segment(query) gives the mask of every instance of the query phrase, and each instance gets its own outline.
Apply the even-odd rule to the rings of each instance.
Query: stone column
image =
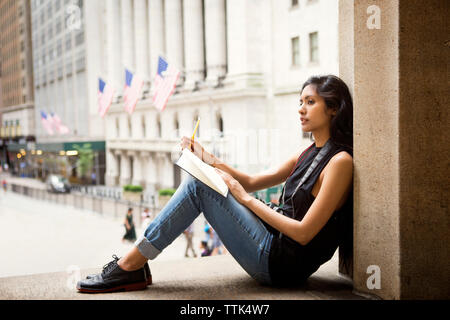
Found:
[[[135,60],[136,72],[142,77],[144,81],[143,92],[148,90],[149,79],[148,58],[148,38],[147,31],[148,33],[147,12],[147,5],[146,0],[134,0],[134,32],[135,54]]]
[[[374,2],[370,0],[353,1],[341,0],[339,8],[340,42],[340,75],[352,89],[354,100],[354,269],[353,280],[355,290],[387,299],[448,299],[449,277],[450,269],[448,244],[450,240],[448,206],[448,169],[446,165],[450,156],[449,148],[443,148],[450,139],[448,127],[450,120],[445,99],[448,88],[448,77],[445,66],[448,59],[448,51],[446,33],[448,2],[444,0],[433,0],[429,1],[409,0]]]
[[[148,33],[149,37],[150,67],[150,76],[152,80],[157,71],[158,59],[159,55],[165,55],[166,51],[165,46],[165,40],[164,33],[165,35],[164,19],[163,0],[151,0],[148,4],[148,11],[149,21],[148,25],[149,29]]]
[[[173,188],[174,184],[174,171],[173,164],[170,153],[165,153],[163,158],[164,164],[164,172],[165,170],[164,179],[164,185],[168,188]]]
[[[123,72],[120,67],[121,63],[121,36],[119,20],[120,22],[120,0],[110,0],[106,2],[106,30],[105,30],[107,54],[107,79],[105,79],[115,90],[115,94],[116,96],[120,95],[123,88]]]
[[[132,69],[129,71],[135,71],[134,50],[134,38],[133,15],[133,7],[132,0],[121,0],[121,38],[122,60],[122,65],[123,67],[121,72],[122,74],[123,84],[125,80],[125,68]]]
[[[120,179],[120,185],[122,186],[128,184],[130,184],[131,180],[131,167],[130,158],[126,151],[122,151],[121,154],[121,167],[119,181]]]
[[[111,149],[107,149],[106,154],[106,168],[105,181],[107,186],[116,186],[117,182],[118,174],[118,163],[117,158],[113,151]]]
[[[132,184],[135,185],[142,185],[143,180],[142,169],[142,160],[139,152],[134,152],[132,153],[133,161],[133,171]]]
[[[149,189],[155,188],[157,173],[156,171],[156,167],[154,158],[154,154],[150,152],[143,152],[143,179],[145,182],[146,188]]]
[[[184,8],[183,6],[184,22],[184,44],[186,77],[185,86],[186,89],[193,89],[195,86],[195,82],[199,81],[204,79],[204,56],[203,33],[203,15],[202,0],[183,0]]]
[[[217,84],[218,77],[225,76],[227,60],[226,35],[226,31],[225,0],[205,0],[205,37],[207,72],[207,82],[212,85]]]
[[[184,54],[183,50],[184,44],[183,38],[182,21],[183,18],[182,13],[182,9],[181,0],[165,0],[165,36],[166,52],[168,63],[173,65],[176,68],[183,72],[184,70]],[[181,76],[178,83],[182,83],[182,79]]]
[[[249,87],[259,87],[264,86],[265,54],[265,50],[271,50],[270,46],[267,42],[266,29],[263,27],[270,16],[270,1],[252,1],[226,0],[227,23],[227,74],[226,85],[242,88]]]

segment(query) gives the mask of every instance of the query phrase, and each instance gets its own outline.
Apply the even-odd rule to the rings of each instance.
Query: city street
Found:
[[[94,212],[84,211],[71,207],[34,199],[11,192],[0,190],[0,277],[63,271],[67,272],[78,268],[82,269],[95,268],[99,269],[112,259],[112,254],[120,256],[127,252],[133,243],[122,243],[121,239],[124,233],[123,220],[119,218],[104,217]],[[183,235],[175,240],[170,247],[161,253],[157,260],[175,260],[184,259],[184,253],[186,242]],[[201,215],[195,222],[194,246],[198,255],[199,253],[198,246],[204,234],[202,230],[204,219]],[[137,228],[138,237],[142,230]]]

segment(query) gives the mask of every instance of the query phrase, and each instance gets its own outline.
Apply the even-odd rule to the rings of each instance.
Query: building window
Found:
[[[66,49],[67,51],[71,49],[72,43],[72,38],[71,40],[70,36],[66,38]]]
[[[59,67],[58,65],[57,73],[58,79],[62,79],[63,77],[63,68],[61,64]]]
[[[300,64],[300,54],[299,41],[299,37],[295,37],[291,39],[291,45],[292,59],[291,64],[292,62],[292,66],[299,66]]]
[[[298,0],[291,0],[291,6],[294,7],[298,6]]]
[[[116,137],[120,137],[120,131],[119,122],[119,118],[117,117],[115,122],[116,130]]]
[[[77,46],[83,43],[84,39],[84,32],[80,32],[82,33],[77,34],[75,38],[75,46]]]
[[[68,62],[66,65],[66,75],[68,76],[72,75],[72,71],[73,73],[72,68],[72,62]]]
[[[217,115],[217,123],[218,135],[219,137],[223,137],[224,135],[224,128],[222,115],[219,112]]]
[[[158,113],[157,120],[157,137],[160,138],[162,137],[162,129],[160,116]]]
[[[145,138],[146,136],[146,125],[145,116],[142,116],[141,119],[142,133],[142,137]]]
[[[310,48],[310,62],[315,62],[313,63],[319,62],[319,56],[318,37],[318,32],[314,32],[309,34]]]
[[[51,24],[48,28],[48,38],[51,39],[53,38],[53,28]]]
[[[128,132],[128,136],[131,137],[132,137],[132,129],[131,122],[131,118],[129,115],[127,118]]]
[[[174,127],[175,131],[174,133],[175,137],[179,137],[179,125],[178,114],[175,114],[174,123]]]
[[[48,18],[50,19],[52,15],[52,4],[53,3],[49,2],[48,7]]]
[[[61,22],[58,22],[56,25],[56,34],[59,34],[60,33],[62,29],[62,25]]]
[[[62,39],[58,40],[57,45],[57,50],[56,48],[57,54],[57,55],[59,58],[62,54],[62,44],[61,40]]]
[[[85,58],[83,57],[81,57],[77,59],[76,64],[76,70],[77,72],[82,71],[84,70],[85,66]]]

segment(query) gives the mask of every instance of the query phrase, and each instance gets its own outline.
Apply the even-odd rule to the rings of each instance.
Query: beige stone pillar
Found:
[[[207,72],[207,82],[213,85],[217,84],[218,77],[225,76],[227,59],[226,40],[226,31],[225,0],[205,0],[205,40],[206,50]]]
[[[181,71],[184,71],[184,53],[183,46],[184,48],[183,37],[183,27],[182,23],[183,19],[182,10],[182,5],[181,0],[165,0],[165,38],[166,52],[168,63],[173,65],[173,66]],[[181,83],[181,76],[180,78],[179,83]]]
[[[124,71],[120,69],[121,61],[121,52],[120,29],[120,24],[118,23],[120,20],[120,0],[111,0],[106,2],[106,28],[105,32],[107,52],[107,77],[106,81],[115,89],[115,96],[120,95],[123,88],[123,77]]]
[[[448,77],[445,66],[448,62],[446,9],[449,4],[444,0],[421,1],[415,0],[381,1],[362,0],[358,1],[341,0],[339,9],[340,25],[340,75],[352,89],[354,97],[354,260],[353,282],[355,291],[375,295],[385,299],[425,299],[448,298],[450,285],[448,276],[450,272],[448,244],[450,240],[448,206],[448,176],[449,142],[448,87]],[[376,287],[379,275],[380,285]]]
[[[252,1],[226,0],[226,15],[227,53],[227,78],[224,83],[229,86],[240,87],[260,87],[264,85],[263,74],[265,70],[265,65],[264,52],[268,49],[266,29],[261,26],[267,23],[267,12],[270,12],[271,1]],[[207,55],[207,61],[210,56]]]
[[[135,67],[134,54],[134,38],[133,15],[133,5],[132,0],[121,0],[121,44],[122,54],[121,52],[123,69],[122,72],[123,84],[125,80],[125,72],[124,68],[132,69],[130,71],[134,71]]]
[[[121,157],[120,166],[121,164],[120,173],[120,178],[119,176],[120,184],[121,186],[132,183],[131,182],[131,165],[130,158],[126,151],[122,151],[120,157]]]
[[[107,149],[106,154],[106,167],[105,182],[107,186],[116,186],[117,182],[118,174],[118,162],[117,157],[111,149]]]
[[[133,171],[132,184],[135,185],[141,185],[141,187],[143,183],[142,164],[142,159],[140,153],[141,152],[135,152],[132,154],[133,160]]]
[[[148,38],[147,34],[148,30],[147,19],[147,5],[146,0],[134,0],[134,24],[135,64],[136,69],[135,72],[141,76],[144,80],[144,84],[142,92],[148,90],[149,73],[148,64]]]
[[[165,40],[164,33],[165,35],[164,20],[163,0],[152,0],[148,2],[148,15],[149,19],[148,23],[149,31],[148,30],[149,39],[150,65],[149,69],[151,80],[154,77],[157,71],[158,59],[159,55],[165,55]]]
[[[184,32],[184,44],[186,77],[185,86],[186,89],[193,89],[195,86],[195,82],[203,80],[204,76],[204,55],[203,32],[202,0],[183,0],[183,10]]]

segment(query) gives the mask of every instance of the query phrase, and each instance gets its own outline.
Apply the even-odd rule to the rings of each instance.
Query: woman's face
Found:
[[[303,132],[310,132],[319,131],[327,129],[329,130],[331,122],[332,114],[333,116],[336,112],[327,108],[326,105],[325,100],[317,94],[316,90],[314,85],[307,85],[303,90],[300,97],[299,105],[300,107],[298,111],[300,115],[301,126]]]

